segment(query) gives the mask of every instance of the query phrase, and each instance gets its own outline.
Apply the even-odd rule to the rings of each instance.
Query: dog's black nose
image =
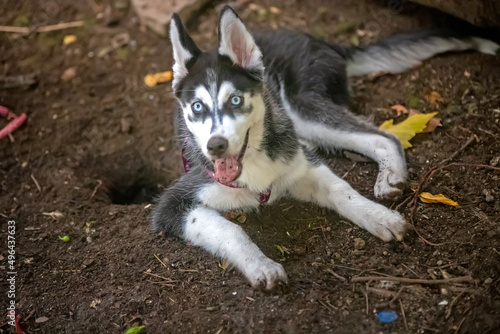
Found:
[[[221,156],[225,153],[228,147],[228,140],[225,138],[221,136],[215,136],[211,138],[210,138],[207,144],[207,148],[209,153],[212,155],[220,157]]]

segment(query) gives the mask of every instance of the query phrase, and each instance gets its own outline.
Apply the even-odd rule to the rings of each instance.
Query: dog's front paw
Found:
[[[287,283],[288,281],[287,275],[283,268],[281,264],[279,264],[264,256],[257,260],[251,260],[242,271],[245,276],[251,284],[253,288],[257,288],[264,287],[269,290],[275,287],[279,282]]]
[[[368,210],[367,217],[364,222],[364,227],[372,234],[387,242],[395,238],[400,241],[404,238],[403,237],[408,224],[399,212],[390,210],[380,205],[376,210]]]
[[[399,172],[394,170],[390,168],[381,168],[378,175],[374,189],[374,193],[377,198],[384,199],[389,199],[394,200],[398,198],[402,195],[406,180],[406,176],[405,173]]]

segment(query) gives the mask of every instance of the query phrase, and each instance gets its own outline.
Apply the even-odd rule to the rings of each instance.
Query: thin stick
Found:
[[[464,317],[463,317],[456,330],[455,333],[456,334],[458,333],[462,325],[466,318]]]
[[[474,134],[469,137],[465,144],[460,147],[460,148],[447,158],[442,161],[441,161],[440,165],[444,165],[446,163],[450,161],[461,152],[465,150],[472,142],[477,136]]]
[[[364,293],[365,294],[366,308],[366,315],[370,314],[369,313],[369,307],[368,290],[369,286],[367,285],[369,284],[367,281],[366,285],[366,289]]]
[[[345,277],[341,276],[340,275],[336,273],[332,270],[328,268],[324,270],[326,271],[324,272],[328,272],[329,273],[338,279],[343,280],[341,281],[346,281],[347,279]]]
[[[408,326],[406,318],[405,313],[402,302],[401,301],[400,299],[399,301],[400,307],[403,318],[406,331],[408,331]]]
[[[167,265],[161,260],[160,259],[156,254],[154,254],[155,258],[165,267],[167,267]]]
[[[98,184],[94,189],[90,197],[91,200],[95,195],[100,186],[103,184],[102,180],[99,179],[97,180]]]
[[[352,166],[350,168],[342,177],[342,179],[345,179],[348,174],[354,169],[357,163],[358,162],[354,162]]]
[[[389,305],[391,305],[392,307],[392,305],[398,298],[405,287],[403,287],[405,286],[401,287],[394,297],[393,297],[389,303]]]
[[[36,178],[34,176],[32,172],[30,176],[31,178],[35,184],[39,192],[41,192],[42,191],[40,186]]]
[[[439,284],[444,284],[466,282],[474,282],[473,278],[470,276],[466,276],[447,279],[439,279],[435,280],[423,279],[413,279],[400,277],[390,276],[383,277],[377,276],[366,276],[362,277],[353,277],[350,282],[360,282],[373,281],[371,280],[378,281],[382,280],[389,281],[393,281],[401,283],[416,284],[426,284],[430,285]]]
[[[59,30],[63,30],[63,29],[79,27],[84,25],[84,21],[80,20],[82,21],[77,21],[62,23],[57,24],[53,25],[44,26],[36,29],[37,32],[47,32]]]
[[[47,32],[61,30],[71,28],[80,27],[84,25],[84,21],[72,21],[74,22],[59,23],[59,24],[43,26],[35,29],[33,29],[34,32]],[[33,30],[31,29],[27,27],[5,26],[0,26],[0,32],[9,32],[22,34],[27,35]]]
[[[463,291],[455,297],[451,302],[445,316],[445,319],[447,319],[451,316],[452,310],[453,307],[455,303],[465,292],[466,291]]]
[[[0,32],[8,32],[24,34],[29,34],[30,30],[29,28],[25,27],[7,26],[0,26]]]

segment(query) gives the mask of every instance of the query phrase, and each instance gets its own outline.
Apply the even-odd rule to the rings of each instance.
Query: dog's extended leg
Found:
[[[291,187],[288,190],[292,196],[300,200],[316,202],[320,205],[336,210],[340,214],[359,226],[385,241],[390,241],[394,236],[401,241],[407,224],[404,218],[397,212],[389,209],[364,197],[357,192],[346,182],[337,176],[326,165],[321,165],[316,167],[311,167],[306,174]]]
[[[286,282],[287,276],[282,266],[265,256],[251,240],[241,227],[227,220],[217,211],[207,208],[197,199],[200,189],[212,182],[204,172],[192,171],[185,175],[175,184],[164,192],[158,200],[152,215],[152,223],[155,230],[170,233],[189,241],[194,245],[199,246],[227,260],[244,274],[253,287],[264,286],[268,289],[273,288],[279,281]]]
[[[391,135],[381,132],[372,124],[354,115],[345,107],[339,106],[328,100],[317,98],[315,103],[310,103],[307,107],[304,101],[297,101],[294,109],[290,104],[285,102],[285,106],[295,126],[295,130],[300,137],[328,150],[337,149],[344,149],[354,151],[369,157],[379,164],[379,172],[374,189],[375,197],[395,199],[402,194],[402,188],[406,181],[407,173],[404,151],[398,139]],[[305,113],[308,106],[310,114]],[[295,109],[303,110],[300,114]]]
[[[268,289],[272,289],[279,281],[287,282],[287,276],[281,264],[277,263],[265,256],[255,244],[251,240],[241,227],[227,220],[217,212],[207,208],[199,207],[189,213],[186,217],[184,232],[184,238],[193,244],[201,247],[227,260],[243,273],[253,287],[263,286]]]

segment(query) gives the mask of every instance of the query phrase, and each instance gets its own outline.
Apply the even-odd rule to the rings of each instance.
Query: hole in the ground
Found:
[[[112,204],[127,205],[134,204],[151,203],[153,198],[161,193],[163,189],[162,184],[167,184],[165,179],[156,171],[152,167],[150,162],[146,159],[138,154],[124,153],[121,152],[101,157],[88,159],[85,164],[86,170],[91,171],[94,179],[99,179],[103,181],[103,186],[101,189],[101,196],[107,195]],[[100,194],[96,194],[97,199]]]
[[[116,184],[111,188],[109,190],[109,196],[113,204],[125,205],[132,204],[138,204],[151,202],[154,197],[159,194],[159,188],[157,184],[150,181],[144,180],[137,180],[133,183],[124,184],[120,185]]]

